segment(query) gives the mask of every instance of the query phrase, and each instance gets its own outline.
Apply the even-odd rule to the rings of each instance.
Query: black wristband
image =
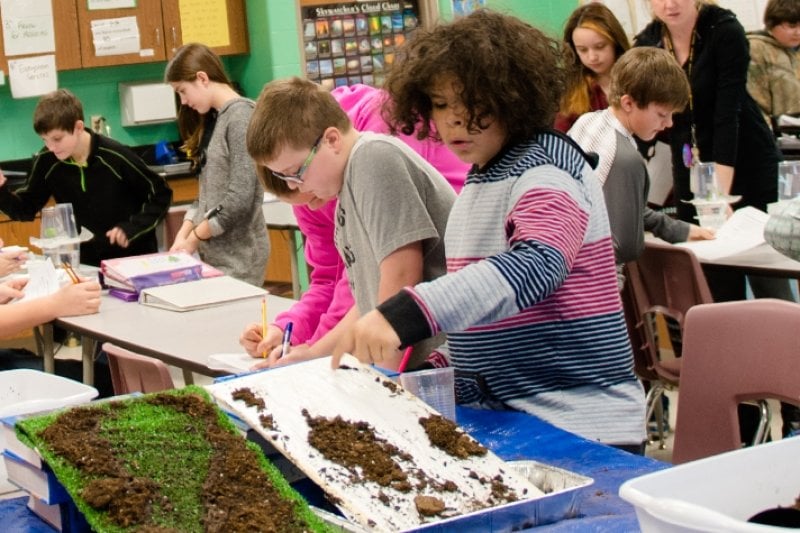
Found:
[[[402,348],[433,336],[428,319],[409,292],[405,290],[401,291],[381,304],[376,308],[388,321],[400,338]]]

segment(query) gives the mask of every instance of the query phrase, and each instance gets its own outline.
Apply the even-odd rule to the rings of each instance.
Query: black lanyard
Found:
[[[700,161],[699,154],[699,150],[696,138],[696,129],[693,110],[693,95],[691,86],[694,51],[696,32],[693,28],[692,32],[686,70],[690,88],[688,97],[688,101],[690,117],[690,125],[691,145],[690,147],[691,161],[687,162],[686,149],[684,149],[684,164],[689,167]],[[662,38],[668,50],[679,64],[680,64],[673,46],[669,32],[664,24]]]

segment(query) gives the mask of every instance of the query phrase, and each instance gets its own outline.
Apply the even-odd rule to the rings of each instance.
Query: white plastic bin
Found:
[[[0,418],[49,410],[88,402],[98,395],[97,389],[79,382],[55,375],[35,370],[25,369],[0,371]]]
[[[800,436],[747,448],[680,465],[629,480],[620,487],[619,493],[621,497],[635,506],[637,517],[643,532],[771,532],[783,530],[775,527],[748,523],[747,519],[761,511],[779,506],[786,507],[793,505],[800,492]]]
[[[88,402],[98,395],[98,391],[93,387],[62,377],[31,369],[19,369],[17,370],[0,371],[0,418],[17,416],[60,408]],[[18,489],[7,480],[5,461],[0,460],[0,494],[5,494]],[[5,436],[0,432],[0,452],[6,448]]]

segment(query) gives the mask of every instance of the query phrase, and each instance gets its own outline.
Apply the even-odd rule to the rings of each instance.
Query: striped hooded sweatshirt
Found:
[[[554,132],[543,132],[528,141],[506,148],[482,169],[473,169],[450,214],[445,239],[448,275],[405,289],[378,307],[406,345],[443,331],[447,332],[451,359],[456,371],[459,403],[493,400],[508,401],[576,387],[607,387],[634,380],[631,351],[616,282],[614,254],[602,189],[580,149],[572,141]]]

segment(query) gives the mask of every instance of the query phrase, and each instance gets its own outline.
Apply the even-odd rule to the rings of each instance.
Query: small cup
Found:
[[[404,389],[418,397],[446,418],[456,421],[455,408],[455,392],[454,367],[444,367],[404,373],[400,374],[400,382]]]
[[[46,207],[41,210],[41,218],[40,237],[43,239],[48,239],[57,237],[63,234],[63,225],[55,207],[51,206],[50,207]]]
[[[800,194],[800,161],[784,161],[779,163],[778,170],[778,200],[786,200],[794,198]]]
[[[61,222],[65,235],[69,237],[77,237],[78,233],[72,205],[71,203],[58,203],[55,207]]]
[[[698,162],[690,169],[690,188],[696,199],[705,199],[710,200],[719,197],[719,188],[715,171],[714,163],[708,163]]]
[[[728,203],[724,201],[710,201],[706,202],[695,202],[694,204],[697,211],[697,217],[699,225],[705,228],[718,229],[727,221],[727,211]]]

